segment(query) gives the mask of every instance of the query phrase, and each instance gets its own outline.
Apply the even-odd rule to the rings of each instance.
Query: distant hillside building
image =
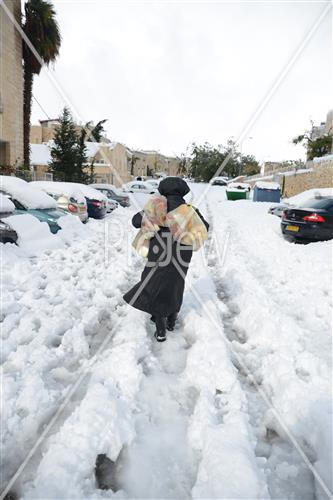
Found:
[[[21,165],[23,161],[23,78],[22,55],[22,40],[20,35],[13,24],[8,17],[3,7],[0,6],[0,166],[10,165],[15,166]],[[3,0],[5,5],[14,16],[19,24],[21,21],[21,4],[20,0]]]
[[[321,122],[321,124],[317,126],[313,126],[310,135],[311,139],[314,140],[319,138],[327,134],[333,135],[333,110],[330,110],[327,114],[325,122]],[[333,151],[333,141],[332,143],[332,153]]]
[[[174,176],[178,174],[179,166],[179,161],[177,158],[164,155],[156,151],[132,150],[131,171],[132,176],[152,176],[157,175],[158,172],[164,172],[168,175]]]

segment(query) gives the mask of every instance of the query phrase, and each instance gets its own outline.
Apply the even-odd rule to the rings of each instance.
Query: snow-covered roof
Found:
[[[30,160],[32,165],[47,165],[51,160],[50,148],[50,144],[30,144],[31,156]]]
[[[88,141],[88,142],[85,143],[85,145],[87,149],[87,156],[90,158],[95,156],[99,150],[101,146],[101,143],[93,142]]]
[[[280,190],[280,184],[276,182],[258,181],[254,184],[256,185],[254,186],[260,189],[276,190]]]
[[[73,197],[77,202],[81,203],[85,203],[85,199],[80,188],[79,188],[72,184],[64,182],[42,181],[33,181],[28,184],[42,190],[47,193],[52,194],[65,196],[69,198]]]
[[[0,193],[0,213],[2,214],[7,213],[11,213],[15,211],[15,206],[10,199],[6,196]]]
[[[0,176],[0,190],[4,191],[14,198],[27,209],[41,209],[56,208],[57,205],[54,199],[41,190],[29,185],[26,181],[12,176]]]

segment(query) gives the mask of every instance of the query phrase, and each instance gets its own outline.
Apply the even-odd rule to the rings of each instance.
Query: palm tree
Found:
[[[30,160],[30,149],[29,145],[30,125],[33,80],[34,76],[40,73],[42,65],[48,65],[56,59],[59,54],[61,42],[61,36],[54,9],[52,3],[45,0],[28,0],[25,4],[25,19],[23,25],[24,32],[37,53],[39,57],[36,56],[26,42],[23,43],[24,77],[24,162],[25,166],[29,166]]]

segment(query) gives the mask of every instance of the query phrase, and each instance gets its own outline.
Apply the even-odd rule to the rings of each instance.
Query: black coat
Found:
[[[131,290],[124,295],[124,300],[134,307],[155,316],[166,316],[179,311],[182,305],[186,274],[192,257],[192,249],[174,240],[168,228],[162,226],[158,232],[150,241],[148,257],[148,261],[142,273],[140,282],[135,285]],[[185,202],[183,198],[179,196],[168,196],[168,211],[173,210]],[[132,218],[132,224],[137,228],[141,227],[143,212],[139,212]],[[209,226],[197,209],[198,216],[199,215],[208,229]]]

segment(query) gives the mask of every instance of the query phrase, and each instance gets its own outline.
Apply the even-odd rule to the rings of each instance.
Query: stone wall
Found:
[[[333,159],[329,162],[317,163],[313,170],[309,172],[304,172],[300,174],[292,175],[285,176],[284,197],[290,197],[295,195],[306,190],[314,188],[320,188],[333,187]],[[282,184],[282,178],[281,181]]]
[[[8,164],[18,166],[23,162],[23,78],[22,55],[22,41],[20,35],[2,7],[0,7],[0,164]],[[4,0],[4,4],[13,14],[18,22],[20,22],[21,12],[21,4],[20,0]]]
[[[251,186],[253,188],[257,180],[266,181],[272,181],[279,182],[282,189],[283,183],[283,176],[284,178],[284,188],[283,197],[290,197],[309,189],[320,188],[333,187],[333,158],[328,161],[323,158],[320,162],[318,158],[316,162],[307,162],[308,171],[304,170],[292,172],[278,174],[265,176],[261,176],[254,178],[246,178],[243,182],[248,182]]]

